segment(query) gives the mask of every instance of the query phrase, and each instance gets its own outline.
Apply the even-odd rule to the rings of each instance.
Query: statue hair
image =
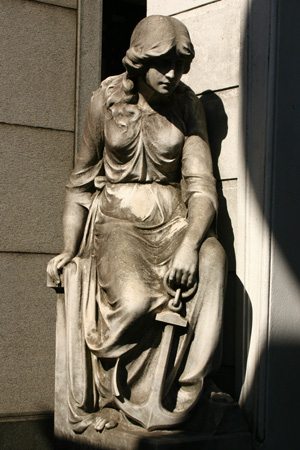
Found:
[[[137,103],[138,99],[137,84],[138,77],[146,72],[151,63],[155,60],[175,50],[176,54],[184,61],[183,74],[189,71],[191,62],[195,55],[193,46],[187,29],[183,23],[177,19],[167,16],[154,15],[145,18],[138,23],[132,34],[129,47],[122,61],[126,71],[120,79],[115,84],[115,89],[112,88],[107,98],[107,106],[110,107],[117,103]]]

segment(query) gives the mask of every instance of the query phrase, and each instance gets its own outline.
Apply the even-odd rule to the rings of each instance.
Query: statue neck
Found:
[[[138,80],[138,96],[139,94],[138,104],[141,108],[145,109],[150,106],[150,107],[155,105],[164,103],[168,97],[157,92],[149,86],[146,83],[142,78],[143,77],[139,77]]]

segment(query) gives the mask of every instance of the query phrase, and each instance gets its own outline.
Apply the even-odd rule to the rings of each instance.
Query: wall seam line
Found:
[[[23,127],[27,128],[44,130],[55,131],[61,132],[74,133],[74,130],[66,129],[61,129],[50,127],[37,126],[25,124],[14,123],[2,121],[0,121],[0,125],[6,125],[10,126]]]
[[[208,5],[209,5],[220,2],[222,0],[216,0],[212,1],[209,1],[206,3],[196,6],[180,11],[179,12],[171,13],[170,16],[174,16],[182,14],[190,11],[204,7]]]
[[[67,9],[75,11],[78,9],[78,5],[77,7],[68,6],[64,5],[60,5],[52,3],[45,1],[35,0],[26,0],[29,2],[34,3],[32,2],[46,5],[53,7],[57,7],[60,8]]]

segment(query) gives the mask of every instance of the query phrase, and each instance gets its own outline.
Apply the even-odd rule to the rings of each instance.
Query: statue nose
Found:
[[[175,75],[175,71],[174,68],[172,68],[164,75],[169,79],[174,79]]]

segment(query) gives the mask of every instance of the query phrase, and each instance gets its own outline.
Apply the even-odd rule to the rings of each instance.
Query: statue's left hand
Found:
[[[47,272],[50,277],[53,280],[54,284],[55,282],[58,286],[60,282],[60,273],[61,269],[69,263],[75,255],[71,253],[67,252],[63,252],[50,260],[47,266]]]
[[[189,288],[195,283],[198,264],[198,250],[195,248],[186,244],[182,243],[178,248],[175,253],[171,261],[169,271],[169,280],[170,284],[175,283],[185,288]]]

